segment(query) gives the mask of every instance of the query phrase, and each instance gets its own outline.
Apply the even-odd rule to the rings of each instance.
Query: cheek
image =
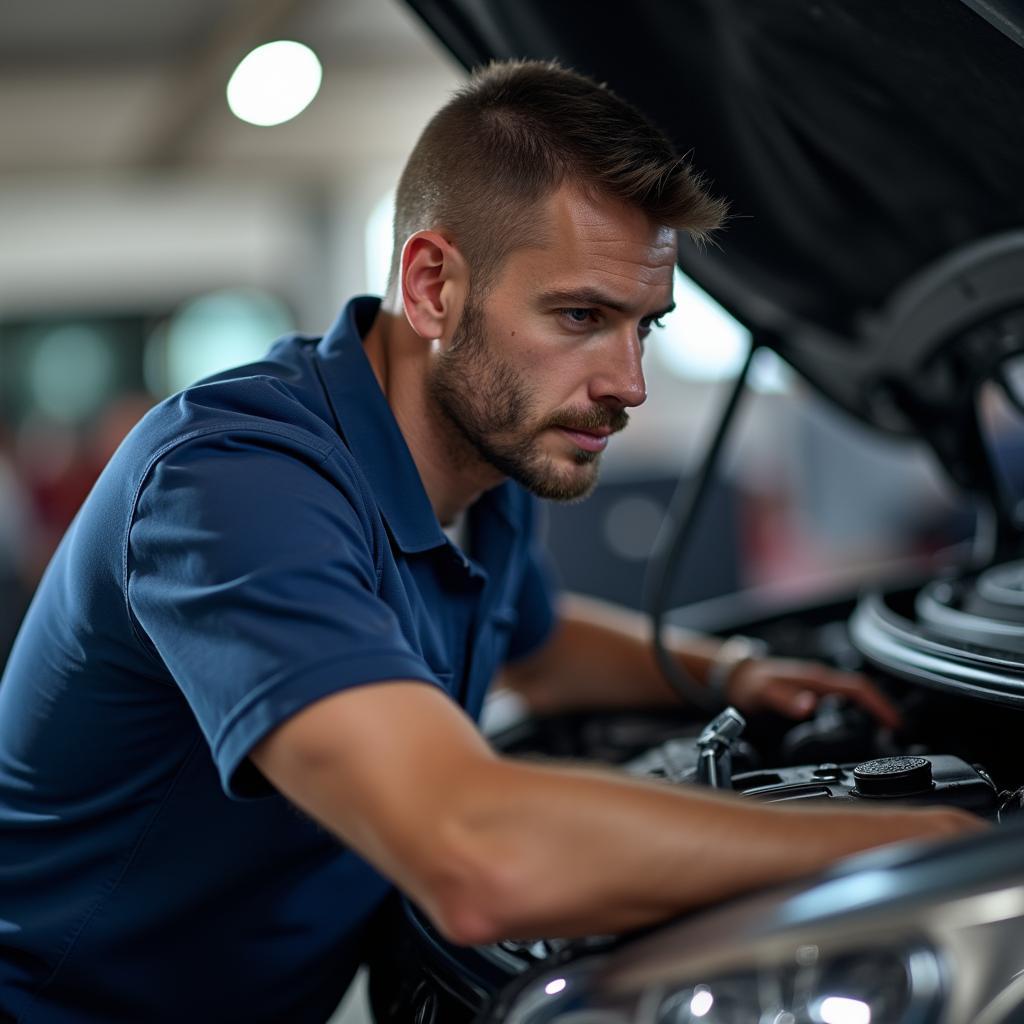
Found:
[[[535,321],[522,319],[513,323],[506,322],[500,327],[495,323],[489,335],[491,347],[503,369],[507,379],[514,380],[521,392],[529,395],[529,405],[534,413],[543,416],[560,409],[588,405],[588,367],[593,361],[593,355],[577,339],[553,332],[546,318]]]
[[[540,349],[525,363],[527,376],[534,381],[538,394],[542,393],[558,405],[579,404],[585,399],[592,358],[587,352],[564,345],[559,348],[552,346]]]

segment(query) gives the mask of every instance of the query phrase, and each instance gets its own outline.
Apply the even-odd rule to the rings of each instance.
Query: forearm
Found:
[[[284,722],[251,752],[252,761],[280,791],[376,867],[424,909],[447,936],[461,943],[484,943],[507,937],[615,932],[652,923],[692,907],[817,869],[846,853],[901,839],[939,835],[972,827],[968,817],[952,810],[807,810],[763,805],[696,789],[633,779],[613,771],[523,763],[497,756],[445,694],[425,683],[397,681],[360,687],[324,698]]]
[[[483,938],[613,933],[653,923],[686,910],[742,892],[810,873],[845,855],[887,843],[964,828],[959,812],[870,811],[771,807],[690,788],[653,784],[598,770],[554,768],[497,760],[476,776],[461,798],[462,827],[481,861],[493,865],[476,899],[487,909]]]
[[[655,658],[648,619],[638,613],[588,598],[573,597],[566,599],[559,625],[549,643],[533,656],[508,668],[499,680],[522,697],[535,714],[587,708],[679,704],[681,699],[668,685]],[[748,714],[766,710],[799,720],[811,713],[821,696],[832,695],[862,707],[887,728],[898,728],[901,723],[900,711],[867,676],[836,670],[822,663],[797,659],[750,657],[750,644],[735,640],[725,647],[715,638],[667,627],[662,640],[680,667],[697,685],[708,685],[709,674],[717,677],[716,695]]]
[[[680,704],[680,697],[669,687],[654,657],[649,619],[640,613],[578,595],[566,595],[562,601],[559,624],[546,647],[529,659],[506,670],[500,681],[523,697],[533,712],[543,713],[582,708]],[[699,683],[704,682],[720,641],[668,627],[665,639],[684,670]]]

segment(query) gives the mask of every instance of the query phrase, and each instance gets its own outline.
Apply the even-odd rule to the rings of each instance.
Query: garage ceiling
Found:
[[[406,7],[390,0],[177,0],[173,3],[108,0],[15,0],[5,4],[0,45],[0,175],[51,171],[244,166],[255,160],[263,167],[314,176],[327,173],[355,146],[369,157],[388,148],[388,136],[402,133],[406,120],[420,123],[438,94],[460,80],[454,62],[423,29]],[[275,38],[293,38],[313,46],[324,64],[324,86],[311,107],[295,121],[271,130],[244,125],[230,115],[223,100],[225,82],[240,58],[252,47]],[[415,97],[428,95],[422,111]]]

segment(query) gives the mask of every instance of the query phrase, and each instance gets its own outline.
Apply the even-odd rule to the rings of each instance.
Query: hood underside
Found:
[[[1024,225],[1024,48],[1024,16],[1021,5],[1007,3],[1000,19],[989,2],[990,19],[959,0],[889,0],[885,3],[839,0],[637,0],[625,7],[572,0],[410,0],[421,17],[467,68],[504,57],[556,58],[605,82],[650,115],[732,204],[733,218],[715,250],[701,259],[737,282],[736,293],[755,292],[764,302],[840,335],[855,336],[859,313],[881,306],[899,286],[926,265],[977,240]]]
[[[838,403],[881,427],[916,432],[916,426],[900,411],[878,412],[865,397],[881,379],[909,388],[935,354],[965,332],[1024,305],[1024,5],[1018,0],[638,0],[626,6],[566,0],[408,0],[428,26],[467,68],[505,57],[553,58],[599,79],[646,112],[731,203],[732,218],[715,245],[702,252],[684,242],[679,262],[692,277]],[[933,291],[945,312],[939,321],[927,315]],[[917,333],[905,346],[899,336],[909,316]]]

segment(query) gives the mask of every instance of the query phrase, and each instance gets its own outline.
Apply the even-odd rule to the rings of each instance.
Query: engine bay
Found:
[[[913,803],[949,803],[995,819],[1018,808],[1024,776],[1019,737],[1024,718],[1024,562],[1014,561],[893,591],[873,591],[840,605],[795,610],[758,621],[733,623],[728,630],[764,640],[777,655],[819,660],[841,669],[865,672],[886,691],[902,712],[903,726],[896,731],[881,727],[862,709],[833,697],[823,698],[811,719],[797,723],[770,718],[740,725],[737,735],[700,737],[708,731],[703,722],[640,711],[599,715],[562,715],[520,724],[495,737],[496,746],[510,754],[564,757],[620,764],[630,773],[680,783],[708,783],[699,770],[701,749],[715,748],[729,765],[728,778],[718,778],[717,785],[759,800],[895,800]]]
[[[693,713],[638,710],[559,715],[524,720],[491,738],[507,755],[617,764],[629,773],[675,785],[711,784],[756,801],[940,804],[958,807],[995,822],[1007,821],[1024,806],[1024,760],[1019,739],[1024,723],[1024,562],[1015,561],[925,580],[891,590],[876,590],[830,604],[796,608],[766,618],[722,623],[721,634],[737,632],[765,641],[776,655],[818,659],[836,667],[868,674],[900,708],[904,724],[897,731],[881,727],[861,708],[831,697],[822,700],[811,719],[795,723],[770,714],[746,722],[731,708],[710,721]],[[512,992],[537,971],[616,945],[620,938],[606,937],[570,941],[539,937],[469,950],[447,945],[415,907],[403,905],[402,938],[391,946],[388,956],[404,966],[392,974],[394,1020],[452,1021],[501,1020],[501,992]],[[875,635],[884,628],[885,646]]]

